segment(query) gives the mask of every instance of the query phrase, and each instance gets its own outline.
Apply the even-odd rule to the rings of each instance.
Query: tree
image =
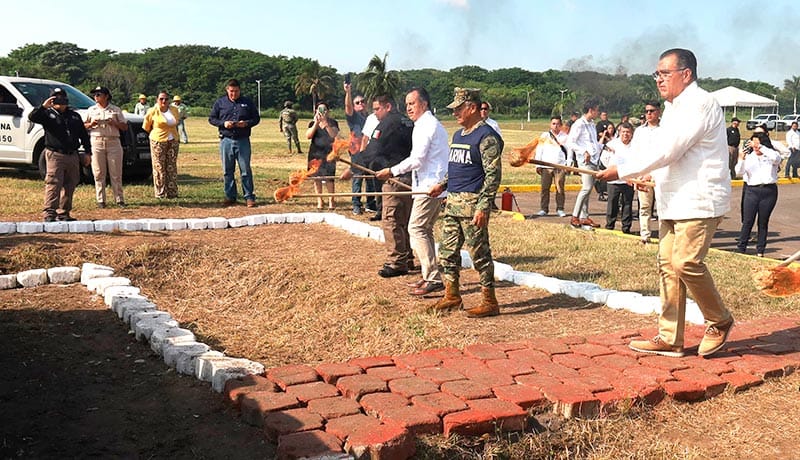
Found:
[[[386,63],[388,56],[388,52],[386,52],[382,61],[376,54],[371,58],[365,71],[359,75],[358,84],[359,89],[363,92],[366,99],[371,100],[377,96],[384,94],[394,98],[398,91],[401,85],[400,77],[397,71],[386,71],[387,67]]]
[[[793,75],[790,79],[784,79],[784,89],[792,95],[793,99],[793,114],[797,114],[797,96],[800,91],[800,76]]]
[[[295,87],[295,95],[300,96],[308,94],[312,96],[312,107],[316,107],[318,99],[322,99],[334,92],[333,82],[336,74],[335,69],[326,66],[322,66],[316,61],[312,61],[304,67],[301,73],[297,77]]]

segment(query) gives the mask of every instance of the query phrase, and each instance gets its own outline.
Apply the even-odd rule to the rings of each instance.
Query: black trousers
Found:
[[[632,209],[634,189],[631,185],[625,184],[618,184],[608,183],[608,198],[606,214],[606,229],[613,230],[615,226],[619,213],[620,206],[622,208],[621,217],[622,231],[626,233],[630,232],[633,218]]]
[[[740,252],[745,252],[751,233],[753,225],[757,222],[758,235],[756,249],[758,254],[763,254],[766,246],[769,219],[777,201],[778,195],[778,188],[776,184],[767,184],[765,185],[747,186],[744,192],[743,201],[742,227],[737,247]]]

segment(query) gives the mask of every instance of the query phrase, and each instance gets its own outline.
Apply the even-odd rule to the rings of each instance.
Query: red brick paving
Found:
[[[800,316],[742,322],[735,325],[728,343],[722,351],[708,358],[696,357],[696,343],[703,334],[703,326],[687,326],[687,357],[675,358],[638,354],[626,348],[631,338],[650,338],[654,330],[624,331],[587,337],[538,338],[499,344],[474,344],[462,350],[447,348],[402,355],[356,358],[344,363],[284,366],[268,370],[265,376],[250,376],[227,382],[224,395],[241,410],[242,421],[264,427],[269,438],[278,440],[278,458],[296,458],[317,452],[346,453],[356,456],[407,458],[414,454],[414,437],[419,434],[436,433],[470,435],[524,430],[533,413],[549,409],[566,417],[602,417],[637,404],[656,405],[666,397],[682,401],[698,401],[714,397],[727,390],[739,392],[762,383],[766,379],[787,376],[800,367]]]

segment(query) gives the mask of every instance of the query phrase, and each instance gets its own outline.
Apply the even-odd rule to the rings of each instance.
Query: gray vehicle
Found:
[[[55,81],[30,78],[0,76],[0,166],[38,169],[43,178],[46,170],[45,157],[41,154],[44,147],[44,131],[42,126],[28,121],[28,114],[48,98],[51,90],[58,86],[67,92],[70,107],[85,117],[89,107],[95,104],[94,100],[70,85]],[[143,117],[126,112],[124,114],[129,126],[129,130],[122,132],[120,138],[123,148],[123,179],[146,178],[152,171],[148,135],[142,130]],[[87,181],[93,180],[91,168],[82,168],[82,178]]]

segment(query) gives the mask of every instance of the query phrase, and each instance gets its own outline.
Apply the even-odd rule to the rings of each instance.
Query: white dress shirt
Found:
[[[410,156],[391,168],[391,173],[396,176],[412,171],[412,191],[422,191],[427,192],[430,188],[443,180],[448,169],[449,153],[448,134],[440,122],[430,111],[427,111],[415,121],[412,133],[412,148]],[[439,197],[445,197],[447,192],[443,192]]]
[[[800,131],[790,129],[786,134],[786,138],[785,138],[787,146],[792,149],[800,150]]]
[[[699,219],[720,217],[730,210],[730,195],[731,191],[726,130],[723,111],[712,96],[693,82],[670,102],[666,102],[659,130],[655,131],[653,141],[646,151],[636,150],[634,154],[618,160],[618,173],[621,178],[632,178],[651,172],[655,181],[655,192],[659,207],[659,217],[666,220]]]
[[[556,164],[567,165],[567,157],[561,146],[565,144],[567,139],[567,134],[560,132],[554,135],[549,130],[541,134],[536,148],[535,159],[541,161]],[[536,165],[537,168],[541,168],[552,169],[552,167]]]
[[[600,161],[606,168],[617,165],[621,157],[632,155],[631,151],[632,141],[625,145],[619,138],[613,138],[608,144],[608,149],[603,151],[601,155]],[[609,184],[624,184],[627,182],[622,179],[612,181],[608,181]]]
[[[502,138],[502,135],[498,122],[488,117],[483,121],[495,130],[498,135]]]
[[[571,127],[567,140],[567,147],[575,152],[577,162],[580,164],[585,164],[585,152],[588,152],[590,156],[589,163],[596,165],[598,164],[600,155],[603,149],[602,145],[597,139],[597,130],[594,122],[588,120],[583,116],[577,120]]]
[[[742,176],[745,183],[749,186],[772,184],[777,183],[778,177],[778,167],[781,162],[781,157],[778,152],[765,146],[760,146],[761,156],[753,152],[746,155],[744,160],[739,159],[735,167],[736,174]]]

